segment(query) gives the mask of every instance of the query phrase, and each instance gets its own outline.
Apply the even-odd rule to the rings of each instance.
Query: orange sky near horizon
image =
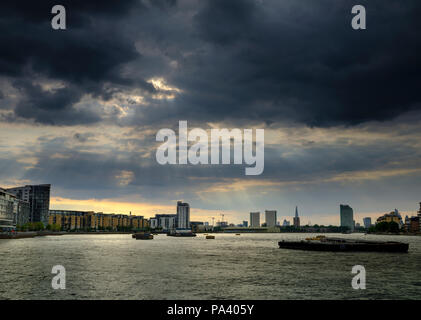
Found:
[[[176,214],[176,202],[172,205],[163,205],[152,203],[138,203],[121,201],[117,201],[109,199],[100,200],[98,199],[90,199],[84,200],[70,199],[59,197],[51,197],[50,202],[50,210],[64,210],[87,211],[91,211],[107,213],[124,214],[141,215],[148,219],[158,214]],[[221,220],[221,212],[225,215],[224,221],[233,221],[242,220],[237,217],[245,216],[243,220],[248,220],[247,213],[243,213],[225,210],[209,210],[191,207],[191,221],[203,221],[212,222],[212,217],[214,217],[216,222]],[[230,218],[236,216],[234,219]]]

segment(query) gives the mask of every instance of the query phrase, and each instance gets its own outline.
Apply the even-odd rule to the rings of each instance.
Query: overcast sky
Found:
[[[193,220],[211,221],[212,215],[217,221],[224,212],[225,219],[236,223],[249,219],[249,211],[278,210],[278,220],[291,219],[297,204],[303,222],[339,224],[339,204],[346,203],[353,207],[359,223],[363,216],[376,216],[397,208],[405,214],[415,214],[421,197],[421,60],[420,56],[421,2],[417,0],[341,0],[169,0],[93,1],[89,0],[41,1],[1,0],[0,8],[0,186],[52,183],[51,208],[141,214],[148,217],[157,213],[175,213],[176,200],[189,201]],[[190,128],[265,128],[265,169],[261,176],[244,176],[244,165],[197,166],[189,165],[160,166],[155,159],[157,131],[162,128],[177,128],[179,120],[187,120]],[[351,28],[351,8],[357,4],[365,5],[367,12],[367,30],[356,31]],[[67,11],[67,30],[52,30],[50,9],[56,4],[63,4]]]

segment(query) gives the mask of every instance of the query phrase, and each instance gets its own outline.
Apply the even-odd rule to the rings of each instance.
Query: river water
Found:
[[[408,254],[379,253],[340,253],[295,251],[277,248],[278,240],[302,239],[312,234],[288,234],[216,234],[216,240],[207,240],[200,234],[195,238],[177,238],[160,235],[149,241],[135,240],[129,235],[73,235],[38,237],[30,239],[0,240],[0,299],[421,299],[421,237],[411,236],[385,236],[354,234],[350,235],[331,235],[349,238],[359,238],[379,240],[394,240],[411,243]],[[366,290],[356,290],[351,287],[352,276],[351,270],[354,265],[363,265],[366,270]],[[54,276],[51,272],[54,265],[63,265],[66,271],[66,290],[52,290],[51,281]]]

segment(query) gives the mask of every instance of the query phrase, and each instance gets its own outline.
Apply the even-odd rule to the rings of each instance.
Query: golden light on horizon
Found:
[[[175,212],[175,205],[160,205],[148,203],[138,203],[121,201],[117,201],[109,199],[87,199],[83,200],[63,198],[61,197],[51,197],[50,202],[50,208],[57,210],[96,211],[97,212],[121,214],[129,214],[130,212],[134,215],[142,215],[148,218],[155,215],[157,213],[168,213]]]
[[[124,214],[141,215],[148,219],[158,214],[176,214],[176,200],[173,204],[163,205],[152,203],[139,203],[124,201],[120,201],[109,199],[84,199],[86,200],[71,199],[59,197],[50,197],[50,210],[64,210],[87,211],[101,212],[111,214]],[[225,214],[226,219],[230,220],[231,223],[241,219],[242,216],[246,217],[248,213],[240,212],[229,210],[210,210],[191,207],[191,221],[196,221],[211,222],[213,217],[215,218],[215,222],[221,218],[221,213]]]

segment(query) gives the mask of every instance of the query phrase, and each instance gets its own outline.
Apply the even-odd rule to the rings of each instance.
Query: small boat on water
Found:
[[[148,233],[136,233],[132,235],[132,239],[133,238],[137,240],[149,240],[154,238],[154,236],[152,234]]]
[[[236,236],[240,236],[240,233],[237,233]]]
[[[318,236],[311,238],[306,238],[306,240],[296,241],[287,241],[283,240],[278,242],[279,248],[288,249],[299,250],[322,251],[349,252],[408,252],[409,244],[393,241],[374,241],[354,239],[330,238],[323,236]]]
[[[215,236],[213,235],[206,235],[206,239],[215,239]]]

